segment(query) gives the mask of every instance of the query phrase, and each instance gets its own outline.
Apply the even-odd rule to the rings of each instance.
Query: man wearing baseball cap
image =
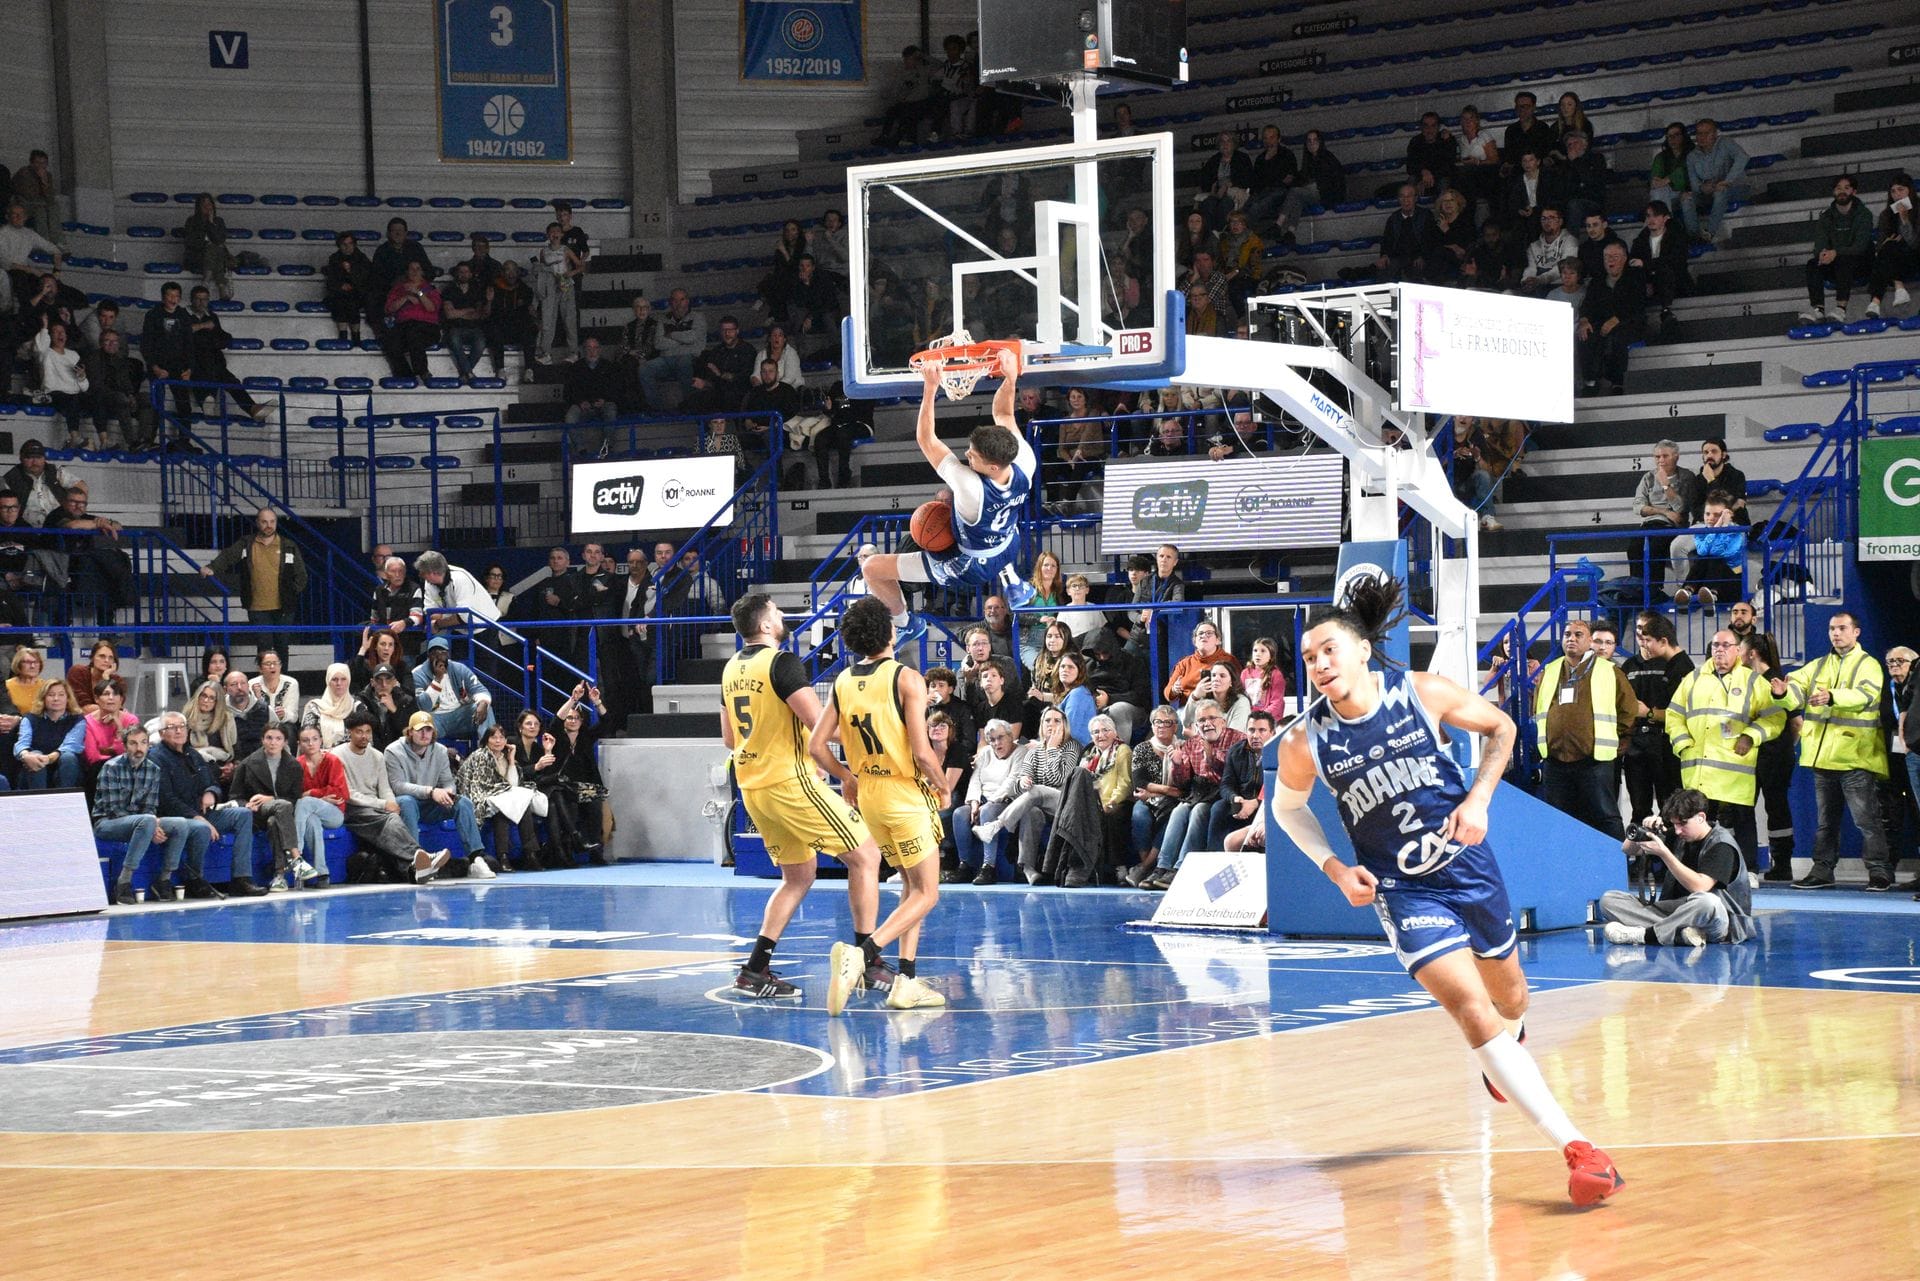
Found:
[[[471,800],[458,794],[449,749],[437,742],[433,714],[416,710],[408,720],[406,736],[385,748],[388,779],[407,827],[418,839],[422,822],[437,823],[452,819],[469,857],[464,874],[477,879],[492,879],[496,872],[484,855],[480,833]],[[448,866],[452,874],[459,875],[457,860]]]

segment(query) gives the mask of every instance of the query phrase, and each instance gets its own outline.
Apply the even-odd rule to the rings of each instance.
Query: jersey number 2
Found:
[[[1409,802],[1402,801],[1394,805],[1392,813],[1398,820],[1399,832],[1417,837],[1403,844],[1396,857],[1397,864],[1404,875],[1419,876],[1433,870],[1445,862],[1449,852],[1449,844],[1439,832],[1423,832],[1415,806]]]

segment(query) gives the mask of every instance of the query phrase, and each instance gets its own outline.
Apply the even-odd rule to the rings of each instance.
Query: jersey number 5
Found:
[[[738,695],[733,700],[733,710],[739,737],[744,740],[750,738],[753,726],[753,720],[750,710],[750,695]]]

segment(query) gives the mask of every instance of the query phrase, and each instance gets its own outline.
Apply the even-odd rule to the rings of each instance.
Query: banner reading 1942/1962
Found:
[[[564,163],[571,160],[570,115],[566,0],[431,0],[435,7],[436,77],[440,114],[440,156],[449,161]]]
[[[741,0],[742,78],[746,80],[859,82],[864,80],[864,0]]]

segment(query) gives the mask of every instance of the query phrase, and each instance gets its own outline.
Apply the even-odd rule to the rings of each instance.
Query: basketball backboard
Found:
[[[1052,385],[1162,384],[1184,364],[1185,301],[1175,286],[1172,136],[1157,135],[902,161],[850,168],[848,176],[850,314],[844,324],[844,365],[848,394],[867,398],[918,393],[922,382],[909,368],[910,357],[936,339],[964,329],[974,339],[1021,339],[1027,368]]]

